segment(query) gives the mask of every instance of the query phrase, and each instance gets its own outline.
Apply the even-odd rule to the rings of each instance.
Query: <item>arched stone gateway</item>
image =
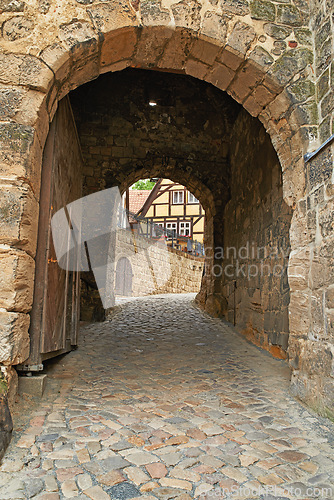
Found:
[[[305,164],[304,154],[315,149],[333,133],[331,118],[333,106],[332,15],[330,2],[248,0],[210,2],[182,1],[124,1],[73,0],[66,2],[45,2],[0,0],[2,27],[0,62],[0,164],[1,188],[0,213],[0,323],[1,327],[0,363],[14,394],[16,383],[14,366],[24,362],[29,356],[29,324],[32,305],[42,157],[49,128],[60,100],[72,90],[104,73],[118,71],[131,67],[186,74],[209,83],[226,92],[252,115],[260,120],[269,134],[282,168],[283,197],[293,212],[290,231],[289,283],[290,287],[289,324],[289,360],[293,370],[292,387],[295,394],[320,410],[332,412],[334,391],[333,366],[334,305],[333,296],[333,163],[330,143],[316,156]]]

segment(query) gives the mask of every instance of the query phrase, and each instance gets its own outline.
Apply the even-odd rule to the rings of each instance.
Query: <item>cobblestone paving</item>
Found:
[[[82,327],[80,348],[50,366],[47,392],[39,403],[31,401],[28,407],[19,406],[15,419],[15,434],[0,468],[0,499],[34,498],[53,500],[66,498],[167,500],[176,498],[180,500],[225,498],[242,499],[293,499],[334,498],[333,425],[306,409],[288,394],[289,371],[285,362],[275,360],[268,354],[249,344],[224,322],[208,317],[192,305],[193,295],[145,298],[123,304],[109,321]]]

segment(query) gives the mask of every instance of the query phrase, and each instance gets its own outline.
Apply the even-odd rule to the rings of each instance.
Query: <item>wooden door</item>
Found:
[[[82,156],[69,100],[66,98],[59,103],[59,107],[52,123],[44,151],[41,181],[40,207],[33,307],[31,314],[30,339],[30,357],[20,368],[27,370],[37,370],[42,369],[42,363],[45,359],[68,351],[77,343],[79,323],[79,304],[80,298],[79,289],[80,273],[74,273],[63,269],[58,265],[51,232],[51,216],[69,203],[81,197],[81,188]]]

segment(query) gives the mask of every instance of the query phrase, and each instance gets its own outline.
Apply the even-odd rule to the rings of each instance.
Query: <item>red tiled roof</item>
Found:
[[[136,214],[143,206],[144,204],[151,192],[151,190],[136,190],[130,189],[129,192],[129,211]]]

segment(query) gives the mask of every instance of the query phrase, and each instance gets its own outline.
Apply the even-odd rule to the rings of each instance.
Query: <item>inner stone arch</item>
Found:
[[[287,267],[290,249],[289,231],[292,212],[283,200],[281,167],[270,140],[262,125],[231,98],[211,85],[184,75],[135,69],[127,69],[120,72],[106,74],[92,82],[80,87],[70,95],[84,160],[83,175],[83,194],[89,194],[98,190],[117,185],[122,192],[139,178],[156,177],[169,178],[184,185],[198,197],[207,211],[206,238],[207,255],[206,271],[197,300],[211,314],[226,318],[253,341],[277,355],[285,357],[288,344],[289,327],[288,322],[289,289],[287,278]],[[257,271],[256,275],[214,275],[212,268],[236,267],[240,249],[252,246],[254,255],[240,257],[246,265]],[[271,259],[281,270],[281,276],[273,276]],[[227,247],[235,248],[234,262],[226,252]],[[158,102],[153,109],[148,105],[152,97]],[[261,276],[261,264],[267,270],[267,276]],[[270,246],[277,252],[271,255],[269,251]],[[260,255],[260,246],[264,255]]]

